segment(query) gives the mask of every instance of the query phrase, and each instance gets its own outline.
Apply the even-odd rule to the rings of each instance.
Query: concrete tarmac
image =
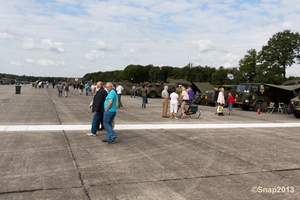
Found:
[[[15,94],[15,86],[0,86],[0,152],[1,156],[0,167],[1,178],[0,189],[0,199],[113,199],[158,199],[169,200],[228,199],[300,199],[300,121],[292,115],[275,112],[271,114],[263,113],[259,115],[253,111],[244,111],[239,108],[234,108],[233,115],[218,116],[214,114],[213,107],[200,106],[202,113],[199,119],[173,119],[161,117],[161,99],[148,99],[147,109],[141,109],[141,97],[121,96],[124,108],[117,111],[115,132],[119,136],[115,143],[108,144],[101,141],[105,136],[105,131],[98,132],[98,137],[89,137],[92,114],[88,106],[93,96],[86,96],[71,88],[68,97],[59,98],[57,90],[52,88],[35,89],[30,85],[22,86],[20,94]]]

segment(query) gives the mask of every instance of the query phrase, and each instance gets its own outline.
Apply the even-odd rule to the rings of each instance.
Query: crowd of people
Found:
[[[186,106],[193,102],[195,98],[195,94],[193,90],[189,86],[187,89],[183,86],[179,85],[181,91],[179,95],[174,90],[170,95],[168,92],[168,86],[164,86],[164,90],[163,90],[161,95],[162,101],[162,116],[163,118],[167,118],[172,117],[170,118],[179,119],[175,116],[177,116],[178,107],[178,103],[180,103],[181,111],[181,117],[183,120],[186,116],[185,117]],[[170,116],[167,115],[168,107],[169,105],[170,111]]]
[[[89,84],[91,83],[73,85],[73,89],[78,89],[81,95],[85,89],[86,96],[93,95],[93,100],[88,107],[92,109],[93,116],[91,126],[91,131],[86,135],[91,136],[97,136],[97,131],[101,131],[106,130],[106,138],[101,141],[111,144],[118,138],[114,130],[114,121],[116,114],[116,109],[122,109],[124,108],[121,100],[123,88],[121,84],[117,82],[116,87],[110,82],[105,84],[100,81],[96,84]],[[172,91],[170,94],[166,85],[161,93],[162,103],[162,117],[167,118],[178,119],[177,115],[179,104],[181,108],[181,113],[180,118],[185,119],[185,115],[186,107],[190,105],[195,99],[195,94],[191,87],[186,88],[186,87],[179,85],[180,90]],[[214,96],[215,106],[215,114],[223,115],[223,106],[225,105],[224,88],[221,87],[216,89]],[[70,89],[70,85],[66,83],[58,83],[56,87],[58,91],[58,97],[62,97],[64,91],[65,98],[68,97],[68,93]],[[140,93],[142,100],[142,109],[146,109],[148,91],[146,84],[141,87]],[[228,95],[228,103],[229,115],[232,115],[232,109],[234,102],[234,98],[230,92]],[[131,97],[135,98],[137,90],[133,85],[131,92]],[[168,110],[169,109],[170,114],[168,117]]]
[[[186,87],[179,85],[180,89],[180,93],[179,94],[174,91],[170,94],[168,92],[168,86],[165,86],[163,91],[162,92],[161,96],[162,100],[162,117],[165,118],[169,118],[178,119],[177,117],[178,105],[180,104],[181,109],[181,113],[180,118],[184,119],[186,116],[185,114],[188,109],[187,106],[189,106],[195,99],[195,94],[191,87],[186,88]],[[214,112],[220,116],[224,116],[223,107],[226,105],[224,93],[224,88],[220,87],[216,88],[215,95],[214,93],[215,108]],[[235,99],[229,91],[228,96],[227,103],[229,111],[228,115],[232,116],[232,110]],[[168,107],[169,105],[170,114],[169,116],[167,115]]]

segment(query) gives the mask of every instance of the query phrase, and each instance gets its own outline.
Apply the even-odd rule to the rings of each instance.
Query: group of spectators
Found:
[[[58,97],[62,97],[63,90],[64,92],[65,97],[68,97],[69,89],[69,84],[65,83],[66,84],[60,83],[57,85],[58,93]]]
[[[215,114],[219,114],[217,115],[222,116],[224,115],[223,110],[223,106],[224,108],[226,101],[225,103],[224,88],[222,87],[220,87],[215,89],[214,99],[215,103]],[[232,111],[233,105],[235,101],[234,97],[233,97],[231,92],[229,92],[228,95],[228,100],[227,100],[229,112],[228,115],[232,115]]]
[[[178,102],[180,102],[181,106],[181,118],[184,119],[185,117],[185,106],[188,104],[192,103],[195,98],[195,94],[193,90],[189,86],[187,89],[183,86],[179,85],[179,86],[181,89],[181,91],[179,95],[174,90],[169,96],[168,90],[168,86],[165,86],[161,96],[162,100],[162,116],[163,118],[167,118],[172,117],[170,118],[179,119],[175,116],[177,115],[178,107]],[[170,116],[167,115],[168,107],[170,101]]]

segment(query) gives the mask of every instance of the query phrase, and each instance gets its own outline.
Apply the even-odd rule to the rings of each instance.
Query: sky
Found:
[[[82,77],[87,73],[102,71],[122,70],[127,66],[131,64],[162,66],[183,67],[192,62],[193,66],[227,67],[237,67],[240,60],[246,55],[248,50],[253,49],[260,50],[274,34],[286,30],[294,32],[300,32],[300,3],[294,0],[103,0],[13,0],[9,1],[0,0],[0,73],[34,76],[71,77]],[[300,76],[299,64],[287,68],[287,76]]]

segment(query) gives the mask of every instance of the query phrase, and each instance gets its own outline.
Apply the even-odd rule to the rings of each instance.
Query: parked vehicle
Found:
[[[206,90],[204,94],[202,94],[203,98],[202,103],[204,105],[214,105],[215,103],[214,99],[215,91],[214,89],[208,89],[210,90]]]
[[[297,96],[292,99],[291,100],[290,105],[291,111],[294,115],[296,118],[300,118],[300,97],[298,96]]]
[[[168,87],[168,92],[170,93],[174,91],[176,91],[177,84],[167,84],[169,83],[165,84],[153,83],[148,83],[147,86],[147,93],[149,98],[161,97],[161,94],[163,90],[165,85],[169,86]],[[141,94],[141,87],[137,87],[137,95],[140,96]]]
[[[195,99],[195,103],[205,105],[203,104],[208,104],[210,103],[205,100],[210,96],[213,90],[213,94],[214,92],[214,87],[208,82],[193,82],[193,84],[191,86],[196,95]]]
[[[248,110],[251,108],[256,111],[257,111],[259,107],[262,111],[263,110],[263,106],[264,104],[268,104],[271,102],[275,102],[276,106],[279,103],[284,103],[289,104],[290,100],[294,95],[292,91],[300,87],[300,85],[277,85],[262,83],[242,83],[237,86],[235,97],[235,105],[240,105],[240,107],[244,110]]]

